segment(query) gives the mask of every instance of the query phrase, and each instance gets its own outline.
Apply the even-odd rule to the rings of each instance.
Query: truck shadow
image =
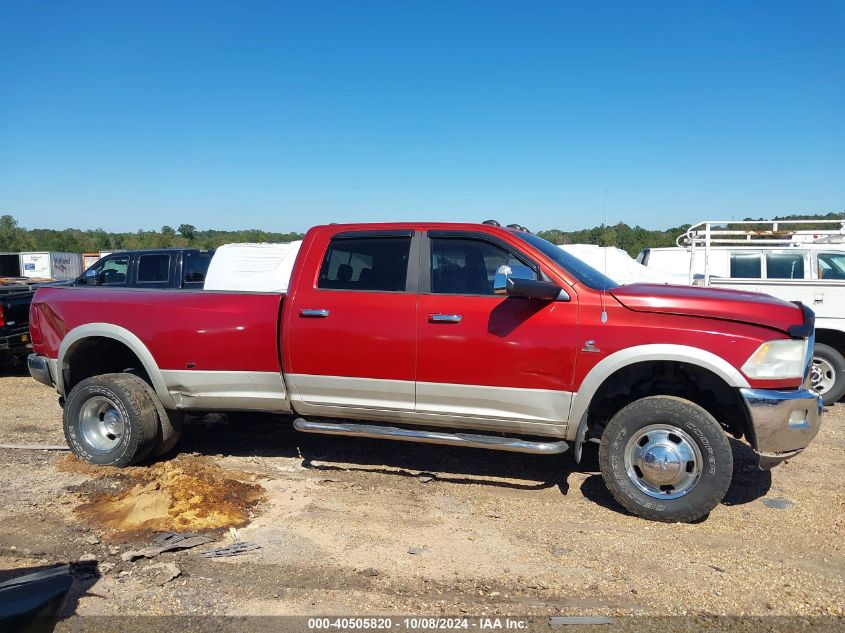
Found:
[[[238,414],[228,415],[217,414],[187,419],[179,450],[213,456],[276,457],[300,459],[304,468],[323,473],[357,472],[389,475],[394,477],[417,478],[427,475],[440,481],[457,484],[483,485],[529,491],[557,488],[564,496],[570,492],[569,476],[574,473],[588,474],[579,491],[590,501],[617,512],[626,512],[613,498],[604,485],[599,470],[597,444],[585,444],[582,463],[576,465],[570,454],[546,456],[385,440],[299,433],[293,430],[290,417],[266,414]],[[734,477],[723,504],[732,506],[746,504],[766,495],[771,486],[771,472],[757,469],[754,453],[747,444],[731,439],[734,461]]]
[[[292,429],[291,418],[282,415],[240,414],[213,415],[187,419],[178,450],[208,455],[299,458],[304,467],[319,472],[366,472],[413,478],[428,474],[439,480],[459,484],[477,484],[527,490],[538,490],[558,486],[565,494],[569,487],[566,481],[575,464],[567,455],[546,456],[396,441],[300,433]]]

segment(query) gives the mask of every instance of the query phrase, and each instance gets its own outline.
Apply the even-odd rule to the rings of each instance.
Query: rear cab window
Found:
[[[401,292],[406,291],[412,238],[409,231],[406,235],[368,235],[362,232],[357,237],[355,233],[336,235],[329,243],[321,266],[317,284],[318,289],[333,290],[382,292]]]
[[[201,285],[205,280],[212,256],[214,252],[187,252],[184,254],[183,273],[183,282],[187,284],[196,284]]]

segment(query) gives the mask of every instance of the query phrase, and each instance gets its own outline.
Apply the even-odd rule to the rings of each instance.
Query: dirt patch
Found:
[[[256,476],[241,472],[223,469],[200,458],[183,457],[149,466],[123,469],[92,466],[69,455],[59,459],[59,470],[113,479],[119,485],[114,492],[94,494],[75,511],[90,522],[100,525],[122,535],[171,530],[176,531],[210,530],[245,526],[253,515],[255,507],[264,498],[264,488],[254,481]]]

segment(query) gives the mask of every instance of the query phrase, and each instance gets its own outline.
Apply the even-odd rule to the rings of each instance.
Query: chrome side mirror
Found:
[[[495,294],[549,301],[559,300],[564,301],[570,300],[569,295],[554,282],[530,279],[511,278],[512,270],[508,265],[502,265],[495,274],[493,288]]]
[[[498,269],[494,277],[493,289],[495,294],[504,295],[508,294],[508,282],[512,273],[512,269],[506,265],[501,265]]]

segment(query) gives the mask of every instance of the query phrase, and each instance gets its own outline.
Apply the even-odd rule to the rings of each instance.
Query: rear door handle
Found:
[[[299,311],[301,317],[310,318],[323,318],[328,317],[330,313],[328,309],[303,309]]]
[[[428,317],[429,322],[434,323],[460,323],[462,320],[462,315],[456,314],[429,314]]]

